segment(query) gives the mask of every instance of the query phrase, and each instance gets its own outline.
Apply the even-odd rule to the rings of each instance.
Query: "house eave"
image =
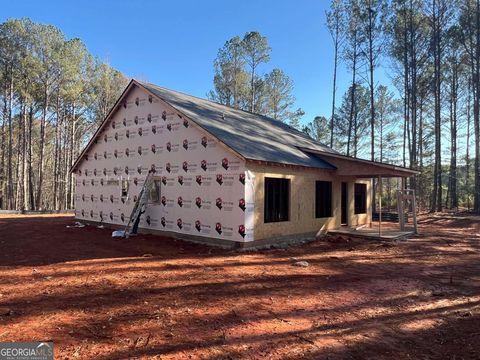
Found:
[[[263,160],[253,159],[246,158],[247,166],[249,163],[252,164],[263,166],[286,168],[291,169],[317,171],[325,171],[334,172],[338,169],[334,168],[324,168],[313,166],[307,166],[295,164],[275,162]]]
[[[301,150],[306,153],[315,154],[326,161],[331,162],[338,168],[337,173],[342,176],[348,176],[360,178],[387,177],[411,177],[420,174],[420,172],[412,169],[390,164],[351,157],[349,156],[338,154],[319,151],[311,149],[299,148]],[[348,168],[348,171],[343,170],[341,165],[335,164],[335,159],[343,164],[353,164],[361,167],[357,169]]]

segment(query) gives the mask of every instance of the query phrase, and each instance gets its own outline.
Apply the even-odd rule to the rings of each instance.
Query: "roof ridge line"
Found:
[[[267,117],[268,118],[275,121],[280,121],[269,117],[268,116],[242,109],[233,107],[226,105],[214,100],[208,99],[207,99],[194,95],[181,91],[176,90],[161,86],[154,84],[155,83],[146,82],[135,80],[136,81],[140,83],[141,83],[154,86],[168,91],[172,91],[180,94],[198,99],[204,101],[210,102],[221,106],[231,110],[243,112],[257,116]]]
[[[190,97],[204,101],[221,106],[233,111],[237,111],[241,113],[246,113],[252,115],[261,117],[273,122],[278,122],[278,125],[288,127],[291,131],[295,131],[298,135],[303,137],[311,141],[313,141],[322,146],[328,147],[333,150],[333,148],[331,148],[327,145],[313,138],[306,133],[297,129],[289,124],[277,119],[272,118],[266,115],[261,114],[242,109],[229,106],[218,102],[213,100],[207,99],[184,92],[172,89],[162,86],[146,81],[142,81],[133,79],[135,81],[148,86],[148,85],[162,89],[168,91],[176,92],[185,96]]]

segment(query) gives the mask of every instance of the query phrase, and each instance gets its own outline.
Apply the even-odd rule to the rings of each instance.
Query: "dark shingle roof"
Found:
[[[210,101],[171,90],[148,83],[137,82],[148,90],[181,112],[235,151],[247,159],[327,169],[336,169],[333,165],[311,153],[309,154],[299,149],[301,148],[337,154],[334,150],[310,138],[305,134],[282,122],[268,117],[236,109]]]

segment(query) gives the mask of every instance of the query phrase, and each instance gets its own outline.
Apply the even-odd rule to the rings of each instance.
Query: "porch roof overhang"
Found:
[[[335,174],[341,176],[349,176],[358,178],[391,177],[399,177],[404,178],[411,177],[420,173],[420,172],[412,169],[384,163],[356,158],[339,154],[317,151],[310,149],[300,148],[303,152],[314,154],[324,160],[336,167]]]

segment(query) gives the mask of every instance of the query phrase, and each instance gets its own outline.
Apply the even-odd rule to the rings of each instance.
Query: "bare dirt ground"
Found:
[[[0,341],[50,340],[55,342],[57,359],[264,359],[480,359],[480,223],[469,219],[422,218],[420,222],[421,235],[407,241],[385,243],[350,239],[330,239],[288,249],[241,253],[195,245],[156,236],[140,236],[128,239],[111,239],[111,230],[92,228],[65,228],[74,221],[72,217],[55,215],[35,216],[2,215],[0,219]],[[310,267],[297,267],[291,265],[298,260],[308,261]]]

